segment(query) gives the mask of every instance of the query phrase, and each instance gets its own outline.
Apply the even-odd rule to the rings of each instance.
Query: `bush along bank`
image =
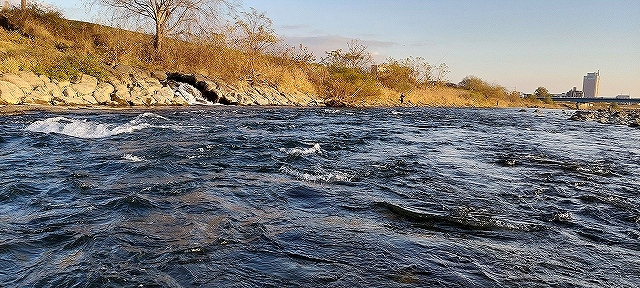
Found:
[[[253,85],[249,82],[231,85],[198,75],[159,71],[151,72],[137,70],[127,66],[105,67],[110,75],[102,79],[83,74],[72,81],[63,81],[53,80],[43,75],[38,75],[29,71],[22,71],[18,73],[7,73],[0,75],[0,104],[19,105],[89,106],[100,105],[119,107],[136,106],[180,106],[202,104],[250,105],[273,106],[324,106],[322,99],[314,95],[309,95],[301,93],[282,93],[275,88],[267,85]]]

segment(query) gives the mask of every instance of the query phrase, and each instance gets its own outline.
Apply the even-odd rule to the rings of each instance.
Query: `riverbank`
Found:
[[[178,106],[201,104],[218,104],[249,106],[255,105],[264,106],[324,106],[324,101],[315,95],[299,93],[284,93],[268,85],[237,84],[231,85],[199,75],[157,71],[150,72],[123,65],[104,68],[110,73],[102,79],[83,74],[73,81],[60,81],[28,71],[0,74],[0,104],[9,105],[33,105],[70,106],[133,107]]]
[[[315,57],[302,48],[282,47],[287,53],[274,55],[270,53],[249,53],[231,42],[212,42],[206,39],[190,42],[169,38],[163,49],[154,52],[150,45],[151,35],[101,25],[64,19],[61,13],[36,7],[26,11],[0,11],[0,104],[24,105],[137,107],[178,106],[216,103],[230,105],[257,106],[410,107],[469,107],[480,108],[503,107],[520,107],[553,108],[538,100],[520,98],[518,93],[471,76],[458,83],[449,83],[442,75],[436,76],[411,65],[392,61],[378,65],[400,68],[371,70],[365,65],[355,68],[336,63],[316,63]],[[431,67],[425,61],[420,67]],[[414,78],[423,71],[424,77]]]
[[[232,85],[220,80],[200,75],[175,72],[148,71],[124,65],[109,66],[104,65],[103,69],[107,72],[100,79],[83,73],[71,81],[61,81],[27,71],[0,74],[0,105],[28,105],[42,108],[47,105],[57,107],[101,107],[110,108],[182,106],[200,104],[216,104],[246,106],[290,106],[309,107],[326,106],[359,108],[372,107],[455,107],[478,108],[562,108],[558,105],[528,102],[521,99],[492,99],[471,91],[448,87],[432,87],[417,89],[406,94],[400,102],[397,93],[387,90],[377,97],[360,99],[346,102],[327,99],[315,94],[296,92],[282,92],[278,88],[264,83],[256,84],[249,81],[239,81]],[[19,110],[27,110],[30,108],[15,108]]]

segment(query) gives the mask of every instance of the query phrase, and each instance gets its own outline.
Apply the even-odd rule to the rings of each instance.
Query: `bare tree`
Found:
[[[282,58],[286,58],[298,62],[304,62],[308,63],[317,61],[315,55],[310,51],[308,47],[302,44],[297,45],[299,46],[289,46],[285,47],[283,53]]]
[[[443,85],[447,80],[447,76],[450,72],[448,65],[444,63],[440,63],[438,66],[434,67],[435,73],[434,72],[435,80],[437,85]]]
[[[258,12],[255,8],[251,7],[249,12],[242,12],[240,17],[236,17],[236,21],[235,25],[238,31],[237,39],[239,48],[249,53],[256,54],[264,53],[280,41],[274,29],[272,20],[263,13]]]
[[[218,8],[223,4],[232,5],[233,0],[87,0],[113,9],[116,14],[124,18],[134,18],[152,22],[154,31],[153,45],[157,53],[162,49],[164,39],[171,34],[177,34],[192,33],[193,29],[197,29],[206,26],[206,21],[209,21],[216,16]]]
[[[362,41],[355,39],[347,43],[347,51],[339,49],[328,52],[326,51],[327,57],[322,61],[331,66],[337,66],[342,67],[359,69],[363,71],[367,71],[370,65],[373,64],[373,58],[370,52],[368,52],[367,47]]]
[[[273,23],[271,19],[267,17],[265,13],[258,12],[255,8],[251,7],[250,12],[242,12],[239,16],[235,18],[235,25],[234,27],[236,35],[234,35],[233,40],[236,47],[250,55],[249,57],[252,75],[252,79],[257,78],[255,63],[259,56],[268,52],[274,52],[273,49],[280,39],[273,28]]]

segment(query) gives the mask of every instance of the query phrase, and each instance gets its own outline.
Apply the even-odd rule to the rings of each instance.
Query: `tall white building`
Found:
[[[599,96],[599,84],[600,80],[599,71],[598,72],[588,73],[587,74],[584,78],[583,83],[583,87],[584,97],[589,98],[594,98]]]

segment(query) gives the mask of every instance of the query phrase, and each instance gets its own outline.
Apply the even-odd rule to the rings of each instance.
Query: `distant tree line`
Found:
[[[548,91],[548,89],[542,86],[539,86],[535,91],[533,95],[534,95],[535,99],[542,99],[544,103],[551,104],[553,103],[553,99],[550,97],[552,96]]]
[[[487,82],[478,77],[474,76],[468,76],[458,83],[458,87],[463,89],[468,90],[487,99],[505,99],[510,101],[514,101],[520,98],[519,92],[515,91],[511,91],[501,85],[493,84]]]

